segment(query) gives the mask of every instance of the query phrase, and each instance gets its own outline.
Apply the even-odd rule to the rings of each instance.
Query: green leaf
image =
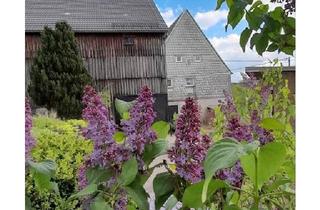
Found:
[[[160,139],[158,140],[157,140],[151,144],[147,145],[143,154],[143,159],[146,165],[148,165],[157,157],[161,155],[165,154],[167,149],[168,143],[166,140]]]
[[[212,177],[217,170],[233,166],[240,157],[255,150],[258,146],[257,141],[249,144],[242,144],[230,138],[225,139],[221,140],[211,146],[208,150],[206,158],[204,162],[205,181],[202,193],[202,202],[206,201],[206,195],[208,188],[209,183]]]
[[[257,160],[257,166],[258,164],[257,173],[257,178],[255,175],[256,168],[254,155],[252,154],[247,155],[240,158],[241,164],[245,173],[250,179],[253,183],[257,183],[260,190],[262,186],[272,176],[276,173],[284,162],[286,155],[286,149],[281,143],[273,142],[264,146],[258,151]]]
[[[240,197],[239,193],[236,191],[229,191],[227,194],[226,200],[228,205],[237,205],[238,202]]]
[[[156,122],[152,125],[151,129],[156,132],[157,138],[166,139],[168,135],[170,128],[170,127],[169,123],[168,123],[164,121],[158,121]]]
[[[246,28],[246,29],[242,31],[240,38],[240,45],[242,48],[243,52],[245,52],[245,48],[250,36],[252,32],[252,30],[248,28]]]
[[[279,48],[277,44],[276,43],[272,43],[268,46],[267,51],[270,52],[274,52],[275,51]]]
[[[177,198],[173,195],[171,195],[165,203],[164,207],[165,209],[166,210],[171,210],[175,207],[178,202]]]
[[[252,50],[254,46],[258,40],[259,36],[259,33],[255,33],[255,35],[254,33],[250,40],[250,47]]]
[[[270,130],[280,131],[284,131],[286,128],[286,126],[282,123],[276,119],[272,118],[266,118],[262,120],[260,124],[263,128]]]
[[[283,166],[288,176],[292,182],[295,182],[295,165],[293,161],[289,161],[285,162]]]
[[[124,163],[122,169],[121,173],[119,177],[119,179],[120,183],[124,186],[126,186],[132,183],[134,180],[138,172],[138,164],[136,159],[134,158],[132,158]]]
[[[51,177],[54,176],[56,168],[56,163],[52,160],[46,160],[39,162],[34,162],[29,160],[28,163],[31,169],[37,172]]]
[[[227,206],[226,206],[222,209],[225,210],[241,210],[241,208],[235,205],[229,205]]]
[[[279,22],[283,22],[283,18],[284,12],[283,8],[279,6],[280,7],[276,7],[273,11],[269,13],[270,17]]]
[[[90,195],[96,192],[97,192],[98,188],[97,190],[97,184],[90,184],[83,189],[77,193],[69,197],[72,198],[77,198]]]
[[[244,8],[239,8],[238,6],[234,5],[233,6],[232,5],[228,14],[227,21],[227,23],[231,25],[233,29],[236,27],[236,26],[241,20],[245,13],[243,9]]]
[[[30,198],[26,195],[25,198],[25,210],[32,210],[32,207]]]
[[[225,3],[225,0],[217,0],[217,5],[215,9],[216,10],[218,10],[221,6],[224,1]]]
[[[149,204],[147,199],[148,195],[145,191],[143,187],[139,185],[129,185],[131,186],[126,186],[125,189],[128,194],[137,205],[139,209],[140,210],[148,210],[149,208]]]
[[[262,55],[263,51],[264,53],[268,45],[269,41],[268,37],[263,33],[260,33],[258,37],[256,42],[255,43],[256,50],[259,55]]]
[[[112,177],[112,173],[111,170],[106,169],[98,167],[93,167],[95,168],[89,168],[86,172],[86,177],[87,179],[89,184],[98,184],[106,181]]]
[[[115,101],[115,106],[116,110],[120,115],[123,118],[124,113],[129,112],[129,111],[133,105],[134,103],[134,101],[128,102],[121,100],[116,98]]]
[[[204,181],[201,181],[186,188],[186,189],[184,192],[182,200],[183,204],[184,207],[193,208],[200,208],[203,206],[203,202],[201,200],[201,195],[204,184]],[[228,185],[224,182],[220,180],[211,180],[209,184],[207,193],[207,197],[209,197],[215,193],[218,189],[224,188],[228,188]]]
[[[274,181],[271,185],[267,186],[266,191],[268,192],[272,192],[278,188],[282,185],[292,182],[288,179],[278,179]]]
[[[258,30],[263,21],[262,14],[261,10],[260,9],[256,9],[251,12],[247,12],[245,17],[248,23],[250,29],[254,30]]]
[[[92,204],[90,206],[90,210],[112,210],[112,209],[108,204],[103,198],[102,196],[97,196],[94,200]]]
[[[123,144],[126,138],[126,135],[122,132],[118,131],[113,135],[113,139],[117,142],[115,143],[122,144]]]
[[[156,205],[156,209],[160,209],[174,191],[175,187],[175,177],[169,173],[167,172],[163,173],[161,173],[156,175],[153,182],[153,188],[155,195],[156,200],[155,205]]]
[[[226,0],[226,2],[229,9],[231,6],[233,6],[234,2],[234,0]]]

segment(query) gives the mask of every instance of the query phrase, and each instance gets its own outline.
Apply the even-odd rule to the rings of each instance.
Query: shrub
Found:
[[[58,22],[55,27],[55,31],[47,27],[46,26],[41,34],[41,46],[34,60],[30,73],[30,78],[31,82],[28,91],[34,103],[38,106],[45,106],[48,110],[55,109],[57,112],[59,117],[68,118],[80,118],[82,106],[80,101],[82,92],[84,86],[91,83],[91,78],[84,66],[82,59],[79,53],[75,37],[70,26],[64,22]]]
[[[27,194],[30,198],[33,207],[37,209],[76,209],[78,200],[76,200],[66,206],[65,200],[77,190],[76,174],[80,166],[83,162],[84,157],[92,152],[92,145],[91,141],[84,139],[80,133],[79,135],[79,130],[87,124],[81,120],[71,120],[65,121],[57,119],[45,117],[33,117],[33,126],[32,133],[35,139],[37,139],[37,144],[32,153],[32,157],[35,161],[39,161],[47,159],[50,159],[56,162],[57,166],[55,174],[55,178],[60,190],[59,194],[47,191],[45,192],[40,192],[34,188],[34,183],[28,174],[25,182],[27,182],[26,187]]]

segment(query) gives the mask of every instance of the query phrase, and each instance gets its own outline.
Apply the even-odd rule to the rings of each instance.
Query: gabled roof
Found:
[[[197,27],[197,28],[202,35],[210,46],[211,46],[212,49],[216,54],[225,66],[231,75],[232,74],[233,74],[229,68],[225,63],[213,46],[201,29],[200,27],[195,20],[189,11],[187,9],[183,11],[179,16],[173,23],[169,28],[166,39],[168,40],[169,39],[171,34],[174,30],[177,25],[178,25],[180,20],[185,16],[189,18],[194,22]]]
[[[45,26],[53,27],[57,21],[67,21],[71,26],[75,32],[93,33],[98,32],[104,33],[115,32],[166,32],[168,29],[156,6],[152,0],[26,0],[25,5],[25,32],[40,32],[43,28]]]

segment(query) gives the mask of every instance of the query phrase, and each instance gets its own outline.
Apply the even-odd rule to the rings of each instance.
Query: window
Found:
[[[171,79],[167,79],[167,85],[169,88],[172,87],[172,80]]]
[[[134,37],[132,36],[124,36],[124,38],[123,42],[124,46],[130,46],[134,45]]]
[[[194,86],[194,79],[192,78],[186,78],[186,86]]]
[[[176,61],[177,63],[181,63],[182,61],[182,56],[176,56]]]
[[[201,56],[200,55],[196,55],[195,58],[195,62],[201,62]]]

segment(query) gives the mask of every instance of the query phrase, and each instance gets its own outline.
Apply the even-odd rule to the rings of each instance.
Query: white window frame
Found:
[[[168,88],[172,88],[173,87],[173,83],[172,79],[168,78],[167,80],[167,84]],[[169,86],[168,82],[169,80],[171,84]]]
[[[195,83],[194,78],[190,77],[186,77],[188,78],[185,78],[186,82],[186,87],[194,87],[195,85]],[[188,84],[188,80],[192,80],[192,84]]]
[[[175,56],[176,63],[182,63],[182,56]],[[178,59],[179,57],[180,59],[181,60]]]
[[[196,55],[195,58],[195,62],[197,62],[197,63],[201,62],[202,59],[200,55]],[[199,59],[197,59],[198,56]]]

